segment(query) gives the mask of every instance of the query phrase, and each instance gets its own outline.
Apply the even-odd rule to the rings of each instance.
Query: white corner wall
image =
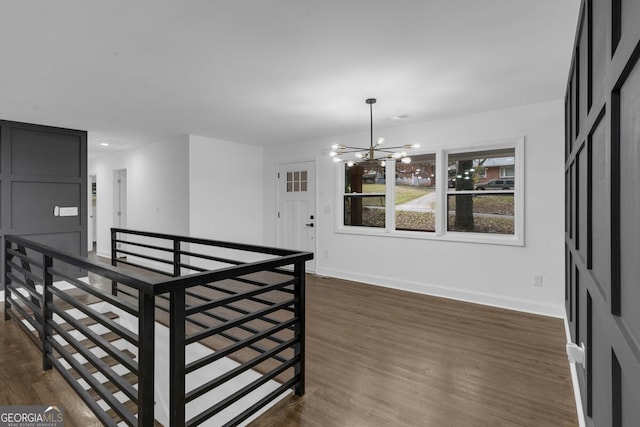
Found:
[[[127,169],[127,215],[126,226],[130,229],[185,235],[189,233],[189,168],[188,139],[186,135],[166,141],[156,143],[102,157],[89,164],[89,175],[96,175],[97,199],[97,255],[110,257],[110,229],[114,223],[114,170]]]
[[[262,161],[263,151],[261,147],[248,145],[191,135],[189,139],[189,212],[190,232],[191,236],[244,243],[263,244],[263,165]]]
[[[497,139],[525,136],[525,247],[354,235],[335,233],[334,215],[335,165],[328,156],[328,149],[332,143],[360,146],[368,143],[368,132],[293,144],[265,149],[264,160],[264,228],[265,244],[276,245],[276,189],[274,177],[278,162],[291,161],[316,157],[318,161],[317,183],[317,273],[417,292],[559,317],[564,316],[564,202],[563,101],[550,102],[455,118],[384,129],[375,133],[385,137],[389,144],[421,143],[422,149],[468,147]],[[532,281],[533,275],[543,274],[543,287],[534,287]],[[318,256],[327,252],[328,258]]]

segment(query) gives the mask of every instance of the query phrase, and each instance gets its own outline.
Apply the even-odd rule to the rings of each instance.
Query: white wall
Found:
[[[189,168],[190,232],[191,236],[246,243],[263,244],[263,211],[262,162],[263,152],[261,147],[236,143],[191,135],[189,139]]]
[[[99,158],[89,165],[89,175],[96,175],[97,187],[97,251],[99,255],[110,257],[110,229],[113,225],[114,210],[113,191],[113,170],[127,169],[127,228],[132,229],[185,235],[189,233],[189,168],[188,137],[182,136],[171,140],[157,143]]]
[[[318,230],[317,273],[419,292],[561,317],[564,311],[564,242],[563,103],[559,100],[551,102],[443,120],[386,129],[376,133],[384,136],[390,145],[420,143],[423,149],[438,148],[470,147],[474,144],[511,137],[525,136],[525,247],[338,234],[334,232],[335,166],[327,154],[332,143],[360,146],[368,145],[368,132],[265,149],[264,164],[264,228],[266,245],[276,245],[276,191],[274,173],[278,162],[316,157],[318,161],[318,203],[317,222]],[[543,274],[543,287],[533,287],[532,282],[533,274]],[[326,250],[329,258],[320,257]]]

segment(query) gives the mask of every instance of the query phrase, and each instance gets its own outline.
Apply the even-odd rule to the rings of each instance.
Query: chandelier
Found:
[[[386,164],[386,160],[398,160],[406,164],[410,163],[411,159],[407,154],[407,150],[413,148],[418,148],[420,144],[407,144],[402,146],[386,147],[382,146],[385,140],[381,137],[377,139],[377,142],[374,146],[373,137],[373,124],[372,105],[377,102],[375,98],[370,98],[365,101],[370,106],[370,146],[366,148],[358,147],[353,147],[340,144],[333,144],[330,154],[334,162],[339,162],[346,161],[348,166],[352,166],[360,162],[378,162],[383,168]],[[354,154],[354,159],[344,159],[342,156]]]

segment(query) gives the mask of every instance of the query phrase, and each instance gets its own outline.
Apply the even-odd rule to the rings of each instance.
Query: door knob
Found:
[[[304,225],[308,226],[306,227],[314,227],[314,223],[308,223]]]

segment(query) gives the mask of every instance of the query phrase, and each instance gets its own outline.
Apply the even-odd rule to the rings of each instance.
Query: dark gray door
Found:
[[[1,235],[9,234],[20,235],[44,244],[78,255],[86,256],[87,250],[87,177],[86,132],[5,121],[0,121],[0,213]]]
[[[640,421],[640,64],[640,0],[585,0],[582,6],[565,100],[566,146],[565,176],[566,180],[566,307],[573,342],[586,345],[586,366],[577,365],[583,406],[588,426],[637,426]]]

